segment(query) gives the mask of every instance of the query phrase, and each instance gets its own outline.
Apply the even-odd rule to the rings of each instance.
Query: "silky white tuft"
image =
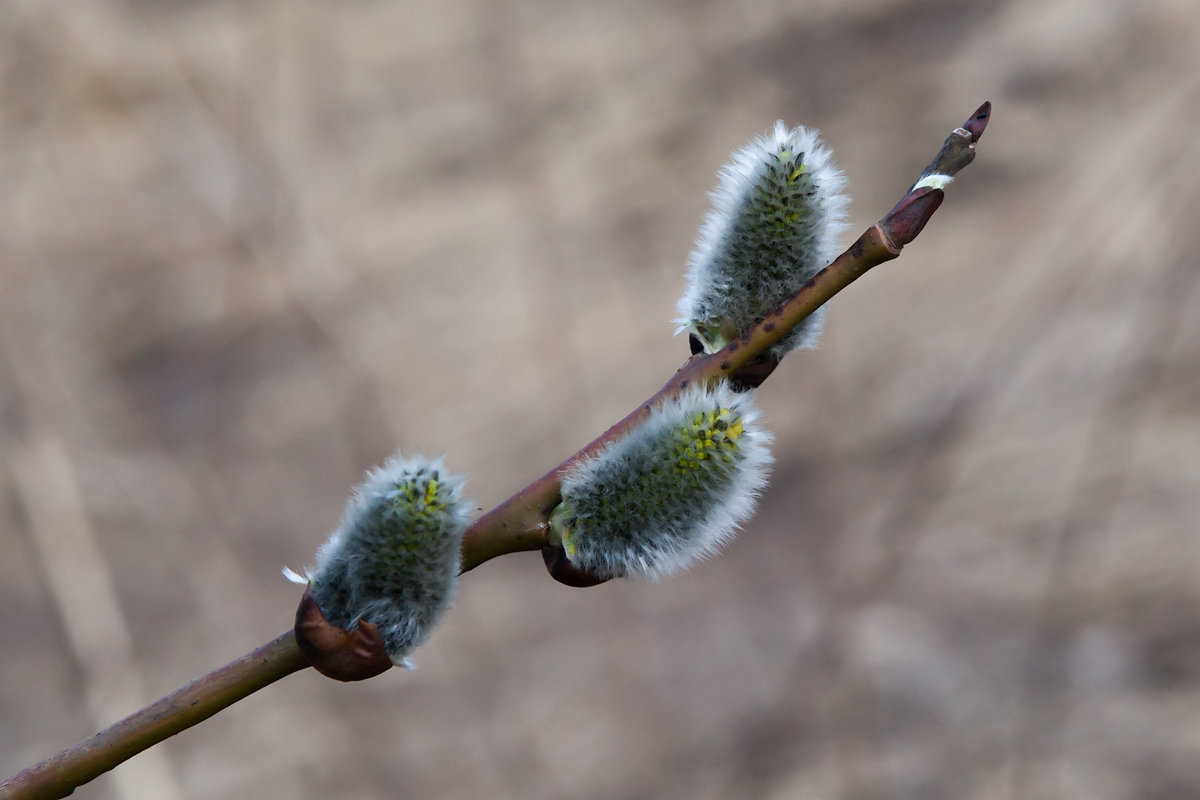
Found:
[[[765,487],[772,459],[768,447],[773,436],[760,425],[760,413],[753,405],[751,393],[738,394],[723,383],[712,389],[692,389],[652,411],[645,421],[625,437],[571,468],[562,478],[562,502],[551,515],[551,523],[561,538],[569,561],[596,577],[659,577],[685,568],[696,560],[716,553],[753,513],[758,496]]]
[[[849,198],[843,192],[845,178],[833,163],[831,151],[819,140],[817,131],[801,127],[790,129],[780,120],[773,129],[735,152],[720,172],[718,186],[711,194],[713,208],[707,215],[689,262],[686,291],[677,304],[679,330],[694,333],[708,353],[719,350],[787,300],[837,256]],[[806,319],[771,349],[778,358],[794,348],[814,347],[825,317],[823,308]]]
[[[467,525],[470,503],[460,498],[464,478],[446,472],[442,459],[403,458],[398,455],[370,472],[349,500],[339,526],[317,552],[316,566],[305,574],[313,596],[327,621],[348,630],[364,620],[378,626],[389,657],[399,666],[413,668],[407,654],[425,640],[450,603],[459,572],[461,539]]]
[[[940,173],[931,173],[924,176],[912,187],[911,191],[921,188],[943,189],[953,181],[953,176]]]

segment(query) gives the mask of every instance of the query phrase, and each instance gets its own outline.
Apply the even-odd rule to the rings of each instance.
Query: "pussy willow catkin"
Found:
[[[570,561],[596,577],[655,577],[673,572],[717,551],[752,514],[758,494],[765,487],[771,458],[768,448],[772,436],[762,427],[750,393],[738,394],[725,384],[709,389],[693,389],[655,409],[645,421],[625,437],[573,467],[562,479],[562,502],[550,517]]]

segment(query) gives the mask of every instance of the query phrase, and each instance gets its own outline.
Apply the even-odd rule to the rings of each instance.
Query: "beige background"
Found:
[[[781,117],[821,128],[849,177],[855,234],[887,210],[955,126],[986,98],[996,109],[979,155],[918,242],[834,301],[821,351],[790,357],[759,395],[777,435],[778,468],[760,514],[724,557],[657,585],[618,583],[578,592],[549,581],[536,555],[508,556],[470,573],[444,626],[416,656],[420,669],[350,686],[297,674],[78,791],[78,798],[1179,798],[1200,795],[1200,235],[1200,6],[1189,0],[855,0],[851,2],[186,2],[0,2],[0,773],[11,773],[287,629],[299,593],[278,570],[308,564],[355,480],[395,448],[447,453],[480,507],[490,507],[576,449],[658,387],[688,352],[669,322],[709,187],[728,152]]]

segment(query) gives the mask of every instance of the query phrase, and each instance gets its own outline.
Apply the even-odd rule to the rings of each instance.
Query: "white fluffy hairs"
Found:
[[[720,170],[717,188],[711,193],[712,207],[704,222],[688,263],[687,287],[677,306],[679,330],[694,333],[710,353],[719,350],[789,298],[837,256],[849,198],[843,192],[845,178],[833,163],[831,151],[819,140],[817,131],[801,127],[790,129],[780,120],[774,128],[733,153],[729,162]],[[822,308],[793,330],[771,350],[778,357],[795,348],[814,347],[825,318]]]
[[[724,383],[712,389],[692,389],[652,411],[647,419],[630,434],[570,469],[562,480],[563,502],[550,517],[572,563],[598,578],[631,577],[656,578],[685,568],[695,561],[716,553],[754,512],[757,497],[765,487],[772,458],[768,448],[772,435],[760,425],[760,412],[754,407],[751,393],[737,394]]]
[[[307,573],[312,594],[326,619],[335,626],[351,629],[362,619],[378,626],[387,652],[397,666],[413,667],[406,655],[426,638],[450,604],[459,572],[461,539],[468,522],[470,503],[461,498],[464,478],[446,472],[442,458],[432,460],[419,456],[404,459],[398,454],[381,467],[369,471],[348,502],[340,524],[318,551],[315,567]]]

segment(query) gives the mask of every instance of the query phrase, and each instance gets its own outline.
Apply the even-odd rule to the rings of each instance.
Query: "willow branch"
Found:
[[[60,753],[21,772],[0,783],[0,797],[9,800],[37,800],[66,797],[77,787],[93,779],[142,751],[202,721],[264,687],[309,665],[297,645],[295,634],[289,631],[250,653],[185,686],[91,737],[75,744]]]
[[[987,101],[960,127],[951,132],[934,160],[927,166],[916,183],[881,221],[867,229],[850,247],[780,307],[722,350],[706,356],[693,356],[655,395],[568,459],[474,522],[465,533],[462,551],[462,571],[468,571],[491,559],[510,552],[538,550],[550,545],[548,515],[560,501],[560,478],[571,466],[617,440],[646,417],[655,406],[696,383],[711,384],[724,379],[736,379],[764,358],[771,347],[823,304],[875,266],[898,257],[902,248],[917,237],[944,197],[943,189],[921,185],[930,175],[952,177],[974,160],[975,146],[990,118],[991,104]]]
[[[940,186],[923,185],[930,176],[952,177],[974,159],[976,144],[990,117],[990,103],[983,104],[962,127],[955,129],[916,183],[881,221],[867,229],[846,251],[777,309],[718,353],[691,357],[659,391],[591,443],[472,524],[464,536],[461,567],[464,573],[501,554],[548,548],[549,513],[560,500],[560,477],[570,466],[622,437],[650,413],[651,409],[695,384],[709,385],[722,380],[743,381],[755,386],[769,374],[775,363],[764,363],[770,348],[831,298],[875,266],[897,257],[903,247],[918,235],[944,198]],[[195,681],[100,732],[0,783],[0,800],[36,800],[65,797],[75,789],[144,750],[196,724],[279,679],[311,665],[340,680],[358,680],[384,671],[370,626],[349,633],[326,623],[313,603],[301,602],[295,628],[247,655]],[[587,575],[573,577],[580,585],[588,585]],[[552,570],[556,578],[571,584],[572,575],[566,579]]]

